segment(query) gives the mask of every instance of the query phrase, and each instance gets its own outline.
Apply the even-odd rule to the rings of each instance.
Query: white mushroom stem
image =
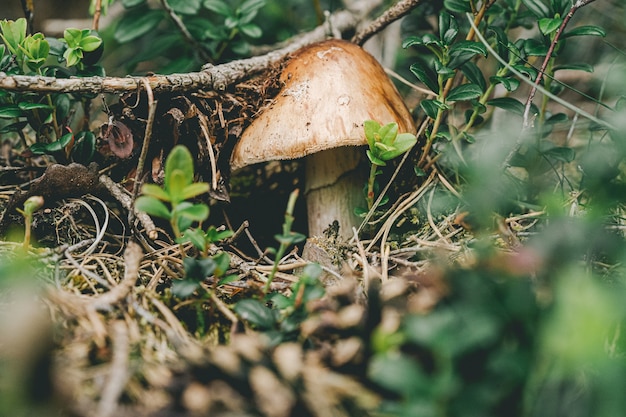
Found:
[[[325,230],[336,220],[339,226],[339,236],[347,241],[352,235],[352,227],[358,225],[359,219],[354,213],[354,209],[359,206],[365,206],[366,203],[362,192],[367,176],[361,169],[364,151],[362,147],[351,146],[331,149],[312,154],[305,158],[305,196],[306,196],[309,236],[321,236]]]

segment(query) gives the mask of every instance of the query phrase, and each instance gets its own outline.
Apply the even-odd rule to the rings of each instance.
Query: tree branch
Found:
[[[351,41],[359,45],[363,45],[367,40],[385,28],[390,24],[409,13],[423,1],[421,0],[401,0],[387,10],[367,27],[354,35]]]
[[[95,94],[104,93],[120,93],[146,89],[143,83],[147,83],[154,93],[173,92],[183,93],[200,89],[223,91],[227,87],[266,69],[302,47],[312,43],[324,40],[327,36],[327,25],[321,25],[282,48],[263,55],[219,65],[205,65],[200,72],[180,74],[119,77],[104,77],[62,78],[16,75],[10,76],[0,72],[0,89],[15,91],[26,91],[47,93],[56,92],[89,93]],[[334,29],[344,32],[355,28],[358,22],[368,13],[381,4],[383,0],[363,0],[357,13],[344,10],[333,13],[330,17],[328,22]]]

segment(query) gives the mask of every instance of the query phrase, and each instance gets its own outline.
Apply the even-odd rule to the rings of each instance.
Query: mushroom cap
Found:
[[[382,124],[398,122],[400,132],[416,132],[411,115],[399,93],[377,60],[356,44],[341,40],[332,39],[303,47],[292,56],[280,76],[282,88],[275,98],[245,130],[234,148],[231,158],[231,168],[235,170],[252,164],[274,160],[296,159],[323,150],[343,146],[367,144],[362,124],[367,120],[375,120]]]

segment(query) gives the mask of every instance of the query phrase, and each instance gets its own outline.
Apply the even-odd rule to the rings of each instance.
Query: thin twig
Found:
[[[565,28],[577,10],[596,0],[578,0],[572,6],[569,11],[565,16],[560,26],[557,30],[544,59],[530,92],[525,105],[525,109],[523,115],[523,129],[525,130],[532,127],[532,121],[530,117],[530,111],[532,103],[538,87],[542,80],[547,67],[552,57],[555,48]]]
[[[111,335],[112,335],[112,348],[113,352],[110,365],[108,377],[102,391],[96,414],[97,417],[109,417],[114,415],[118,407],[118,401],[124,391],[129,375],[129,357],[130,353],[128,328],[125,322],[121,320],[118,320],[113,323]]]
[[[92,25],[92,29],[97,31],[99,28],[99,22],[102,10],[102,0],[96,0],[95,3],[94,13],[93,18]]]
[[[401,0],[387,10],[364,29],[356,33],[351,40],[355,44],[362,45],[370,38],[387,27],[387,26],[409,13],[423,1],[421,0]]]
[[[160,0],[163,7],[167,12],[170,18],[174,23],[177,27],[187,42],[192,46],[193,50],[197,51],[201,59],[205,62],[211,62],[213,61],[210,55],[204,46],[194,38],[180,18],[168,3],[167,0]]]

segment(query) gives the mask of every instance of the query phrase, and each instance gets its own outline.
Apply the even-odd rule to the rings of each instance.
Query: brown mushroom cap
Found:
[[[296,159],[319,151],[342,146],[367,144],[363,129],[363,122],[370,119],[383,123],[398,122],[400,132],[416,132],[410,113],[392,82],[376,59],[357,45],[343,40],[332,39],[304,47],[293,55],[281,74],[280,80],[284,85],[272,104],[261,113],[244,132],[235,147],[231,159],[231,166],[233,170],[252,164],[273,160]]]

